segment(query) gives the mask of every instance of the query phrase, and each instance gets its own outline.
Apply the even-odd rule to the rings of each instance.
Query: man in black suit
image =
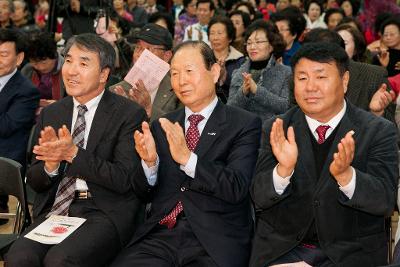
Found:
[[[7,266],[106,266],[127,242],[134,229],[134,219],[140,203],[135,193],[146,192],[148,185],[146,178],[132,175],[140,165],[139,159],[133,148],[134,144],[132,134],[146,118],[145,111],[132,101],[104,90],[106,82],[115,62],[115,51],[106,41],[94,34],[83,34],[70,39],[65,48],[65,62],[62,69],[63,80],[69,96],[45,108],[40,115],[37,128],[40,136],[33,150],[36,157],[28,171],[28,182],[37,193],[33,209],[35,222],[12,246],[6,258]],[[53,214],[86,218],[85,223],[62,242],[56,245],[45,245],[23,237],[28,232],[45,220],[48,216]],[[67,197],[63,192],[71,192]]]
[[[390,216],[394,208],[398,177],[397,154],[397,130],[393,123],[356,107],[344,98],[349,79],[348,60],[345,50],[334,43],[308,43],[298,51],[292,62],[294,73],[295,97],[299,107],[294,107],[278,118],[268,122],[266,131],[269,141],[265,142],[258,161],[251,194],[256,206],[256,230],[250,266],[266,266],[304,261],[311,266],[374,266],[385,265],[387,258],[387,240],[384,225],[385,216]]]
[[[40,97],[39,92],[35,86],[16,69],[22,62],[24,58],[24,44],[21,38],[15,30],[7,29],[0,29],[0,124],[0,157],[4,157],[12,159],[20,163],[25,168],[25,161],[26,149],[30,131],[34,123],[35,111],[38,106]],[[3,212],[8,212],[8,196],[0,195],[0,210]],[[0,219],[0,224],[6,223],[8,219]]]
[[[216,97],[215,85],[221,72],[212,51],[205,43],[191,41],[178,45],[171,62],[171,80],[173,89],[185,108],[168,114],[152,124],[152,132],[146,122],[142,124],[143,133],[135,132],[136,149],[142,159],[143,169],[154,187],[150,214],[143,226],[139,228],[128,246],[111,266],[205,266],[236,267],[247,266],[253,226],[248,190],[251,181],[258,152],[261,122],[256,116],[240,109],[222,104]]]

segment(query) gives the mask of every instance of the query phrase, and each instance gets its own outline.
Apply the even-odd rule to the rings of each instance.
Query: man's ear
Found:
[[[172,57],[172,51],[170,50],[168,50],[164,52],[163,59],[165,61],[168,63],[169,63]]]
[[[16,63],[18,67],[21,65],[24,59],[24,52],[21,52],[17,54]]]
[[[219,79],[221,70],[221,67],[218,63],[214,63],[211,68],[212,76],[213,74],[213,79],[214,83],[217,83]]]
[[[110,74],[110,68],[107,67],[103,69],[100,74],[100,83],[104,83],[104,84],[106,83],[108,78]]]
[[[348,88],[349,78],[350,80],[350,75],[349,71],[347,71],[343,74],[342,81],[343,87],[344,89],[344,93],[346,93]]]

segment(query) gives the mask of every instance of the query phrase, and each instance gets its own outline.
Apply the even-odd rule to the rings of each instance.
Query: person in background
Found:
[[[162,80],[158,88],[146,88],[142,80],[133,85],[124,80],[109,87],[109,90],[126,97],[139,104],[145,109],[150,121],[154,121],[160,117],[181,107],[180,102],[171,87],[170,75],[168,72]],[[167,29],[155,24],[150,23],[145,25],[137,35],[137,42],[135,45],[132,61],[133,65],[137,62],[143,51],[147,49],[156,56],[168,63],[171,59],[173,42],[170,34]]]
[[[236,49],[243,54],[245,53],[245,48],[244,35],[245,31],[250,24],[251,22],[249,14],[239,10],[235,10],[230,13],[229,16],[235,28],[235,38],[231,45]]]
[[[226,103],[229,95],[229,90],[233,71],[241,66],[245,59],[242,53],[235,49],[231,44],[235,37],[235,29],[230,19],[224,16],[217,16],[212,19],[208,25],[208,38],[210,42],[211,47],[216,58],[221,67],[221,76],[218,82],[217,95],[219,96],[223,103]]]
[[[171,14],[164,12],[157,12],[150,15],[149,19],[149,23],[153,23],[161,26],[165,28],[170,32],[171,36],[174,36],[174,21],[171,15]]]
[[[214,15],[215,8],[213,0],[197,0],[196,5],[196,15],[199,22],[185,28],[185,31],[183,41],[191,40],[196,41],[196,40],[205,42],[209,45],[208,35],[207,32],[208,28],[208,24]]]
[[[57,46],[52,35],[46,32],[42,32],[37,34],[31,35],[27,42],[26,55],[28,62],[21,70],[21,73],[26,77],[31,80],[33,84],[37,87],[40,93],[40,101],[39,108],[36,112],[36,116],[38,116],[43,108],[66,96],[65,87],[62,80],[61,69],[65,59],[57,52]]]
[[[12,0],[0,0],[0,28],[12,28],[12,25],[11,16],[14,10],[14,6]]]
[[[358,0],[338,0],[340,6],[343,10],[346,17],[357,17],[359,11],[360,5],[360,1]]]
[[[183,0],[173,0],[173,4],[171,8],[171,13],[174,22],[178,20],[179,18],[179,16],[184,9],[184,7]]]
[[[349,58],[355,61],[361,62],[365,62],[365,58],[366,44],[363,35],[357,29],[352,26],[348,24],[341,24],[335,28],[335,30],[342,38],[344,40],[346,53],[348,54]]]
[[[285,48],[284,41],[275,25],[270,22],[266,22],[262,20],[256,20],[247,29],[245,35],[246,46],[248,58],[240,67],[233,72],[229,93],[228,104],[242,108],[257,115],[263,120],[267,119],[275,115],[284,113],[289,107],[289,83],[291,75],[291,71],[289,67],[278,63],[277,59],[281,58]]]
[[[327,26],[328,29],[332,30],[336,29],[335,28],[341,21],[345,16],[345,15],[342,9],[336,8],[330,8],[332,9],[327,9],[325,12],[324,21]]]
[[[177,45],[182,42],[185,33],[185,29],[189,26],[197,23],[198,21],[196,14],[196,0],[183,0],[184,9],[184,13],[180,14],[178,20],[175,21],[174,40],[174,44]]]
[[[148,21],[148,17],[147,13],[145,9],[139,6],[138,7],[137,0],[127,0],[127,8],[133,17],[133,21],[132,26],[134,28],[140,28],[144,26]]]
[[[133,22],[133,16],[128,10],[126,6],[126,4],[124,0],[113,0],[113,8],[116,13],[123,19],[129,22]]]
[[[8,158],[19,162],[22,166],[22,178],[25,174],[26,160],[26,150],[31,129],[34,124],[35,112],[39,104],[39,100],[40,96],[39,92],[29,79],[22,75],[18,68],[21,64],[24,58],[25,42],[21,35],[14,29],[0,29],[0,157]],[[8,212],[8,195],[4,195],[0,194],[0,212]],[[7,223],[9,219],[0,219],[0,225]]]
[[[322,3],[318,0],[311,0],[306,3],[305,8],[305,12],[304,16],[307,22],[306,29],[310,30],[316,28],[327,28],[327,26],[323,20],[323,15],[322,17],[323,12],[324,12]]]
[[[301,46],[299,39],[302,35],[306,27],[306,21],[301,12],[299,8],[293,7],[289,7],[279,12],[276,13],[271,16],[271,20],[274,22],[285,42],[286,46],[283,56],[283,64],[289,66],[292,57]]]
[[[145,9],[147,13],[149,16],[153,14],[153,13],[160,12],[165,12],[166,10],[166,9],[163,5],[159,4],[157,4],[157,0],[147,0],[146,2]]]

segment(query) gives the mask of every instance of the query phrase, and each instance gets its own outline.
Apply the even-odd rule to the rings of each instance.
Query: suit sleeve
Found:
[[[131,108],[127,108],[131,105],[126,105],[121,108],[125,109],[123,120],[117,132],[117,136],[109,137],[115,140],[107,143],[107,140],[102,140],[95,153],[83,149],[79,149],[78,153],[72,163],[67,167],[66,175],[73,177],[82,177],[89,182],[95,183],[112,191],[122,194],[129,192],[133,186],[132,182],[136,183],[135,179],[137,178],[139,183],[143,185],[147,182],[145,177],[132,177],[132,173],[137,173],[136,171],[140,164],[140,160],[135,150],[134,145],[133,134],[135,130],[140,129],[141,124],[147,117],[143,109]],[[102,151],[107,151],[103,155]],[[112,150],[108,153],[107,149]]]
[[[254,179],[250,188],[250,193],[253,201],[255,205],[256,210],[261,209],[267,209],[276,204],[282,200],[290,196],[291,188],[291,184],[289,184],[281,195],[276,192],[273,182],[273,171],[278,162],[273,154],[271,146],[269,140],[270,131],[275,118],[272,118],[265,123],[263,134],[263,138],[255,171]]]
[[[234,204],[239,203],[245,199],[248,195],[248,191],[254,171],[254,167],[257,159],[261,130],[261,120],[257,117],[253,117],[236,137],[233,141],[231,147],[227,149],[227,153],[225,158],[218,161],[211,161],[206,157],[198,158],[196,169],[195,178],[190,181],[190,189],[204,193]]]
[[[36,88],[31,85],[20,83],[15,86],[21,86],[26,87],[21,89],[15,88],[14,89],[19,91],[12,95],[12,99],[9,103],[9,109],[5,112],[0,114],[0,138],[5,138],[9,137],[16,132],[24,128],[32,127],[35,115],[35,111],[38,106],[40,97],[39,92]],[[28,88],[25,86],[29,86]]]
[[[339,200],[343,204],[368,213],[379,216],[391,216],[395,204],[395,200],[398,182],[398,164],[397,131],[395,127],[392,123],[385,123],[384,126],[380,125],[369,143],[367,165],[365,170],[358,169],[357,166],[353,166],[356,172],[356,183],[354,195],[349,201],[343,194]],[[357,141],[356,143],[356,151],[357,149]]]

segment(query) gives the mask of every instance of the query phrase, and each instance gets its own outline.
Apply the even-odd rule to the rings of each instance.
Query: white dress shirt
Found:
[[[11,78],[17,71],[17,70],[16,68],[13,72],[4,76],[0,77],[0,93],[4,87]]]
[[[185,134],[190,126],[190,123],[188,117],[193,114],[198,114],[203,116],[205,118],[199,122],[198,126],[197,126],[201,137],[201,135],[208,120],[215,108],[218,102],[218,98],[216,96],[209,105],[199,112],[195,113],[185,106]],[[194,152],[191,152],[189,159],[186,165],[180,165],[180,169],[186,173],[186,174],[192,178],[196,177],[195,176],[195,172],[198,158]],[[142,165],[149,184],[154,185],[157,180],[157,175],[159,163],[159,159],[157,155],[156,165],[150,168],[146,164],[142,159]]]
[[[344,100],[344,105],[340,112],[336,115],[329,121],[326,123],[321,123],[316,120],[309,117],[305,114],[306,121],[311,132],[316,140],[318,140],[318,135],[316,131],[317,127],[321,125],[326,125],[330,126],[325,135],[325,139],[329,137],[338,125],[345,114],[347,105]],[[293,173],[287,177],[282,177],[278,175],[277,170],[277,164],[273,171],[273,182],[275,190],[280,196],[289,184]],[[355,190],[356,180],[356,175],[355,171],[352,166],[352,178],[350,182],[345,186],[341,186],[339,183],[339,188],[350,200],[353,195]]]
[[[104,93],[104,91],[97,96],[86,103],[85,104],[88,110],[84,115],[85,119],[86,126],[85,127],[84,142],[83,149],[86,149],[88,139],[91,128],[92,123],[98,106],[101,99]],[[78,114],[78,105],[81,105],[80,104],[74,97],[73,99],[73,104],[74,104],[72,121],[71,128],[71,133],[72,135],[73,131],[77,118]],[[88,190],[88,188],[87,184],[84,180],[80,179],[76,179],[76,182],[75,189],[81,191]],[[58,175],[58,167],[55,171],[51,172],[49,172],[45,169],[46,173],[51,177]]]

